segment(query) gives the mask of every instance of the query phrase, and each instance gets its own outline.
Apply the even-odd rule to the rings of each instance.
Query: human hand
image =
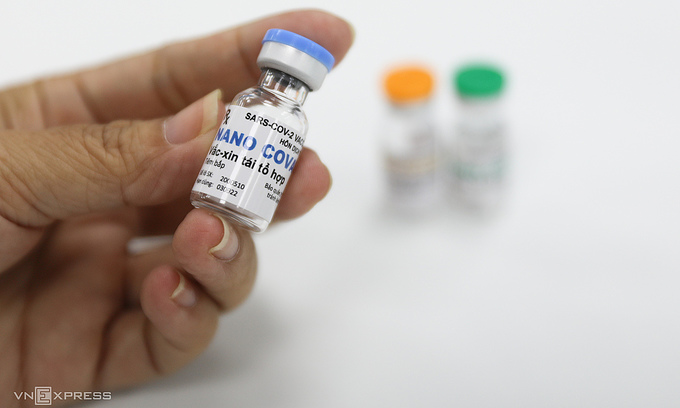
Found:
[[[227,99],[256,82],[260,74],[255,62],[264,33],[271,27],[292,30],[321,44],[340,61],[352,43],[351,29],[343,20],[319,11],[297,11],[263,19],[199,40],[171,45],[154,52],[82,72],[34,82],[0,92],[0,350],[0,407],[19,405],[14,393],[50,385],[54,391],[110,390],[134,385],[181,368],[206,348],[214,334],[219,315],[243,302],[253,285],[257,263],[251,235],[202,210],[191,209],[187,197],[226,108],[215,89],[221,89]],[[330,186],[329,172],[312,150],[303,150],[274,217],[279,221],[301,216],[323,198]],[[127,243],[134,237],[175,233],[172,243],[136,255],[126,252]]]

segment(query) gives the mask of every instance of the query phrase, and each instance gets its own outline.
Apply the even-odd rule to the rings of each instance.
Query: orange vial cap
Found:
[[[385,91],[389,99],[394,102],[399,103],[413,102],[425,99],[431,95],[434,84],[433,76],[429,70],[425,68],[417,66],[406,66],[391,70],[387,73],[384,83]]]

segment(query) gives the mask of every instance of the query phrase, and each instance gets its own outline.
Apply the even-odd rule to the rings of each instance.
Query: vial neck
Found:
[[[429,99],[424,99],[415,101],[402,103],[391,103],[390,106],[393,113],[402,116],[418,117],[419,116],[427,116],[430,114],[431,106]]]
[[[258,85],[262,88],[278,96],[289,100],[300,105],[304,104],[310,89],[300,80],[281,71],[270,68],[266,68],[262,70]]]

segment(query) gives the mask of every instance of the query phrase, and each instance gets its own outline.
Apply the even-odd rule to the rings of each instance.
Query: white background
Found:
[[[255,291],[244,306],[222,319],[217,337],[207,352],[179,374],[133,390],[116,393],[107,407],[546,407],[676,407],[680,405],[680,186],[680,103],[680,4],[676,1],[571,1],[486,0],[464,1],[221,1],[91,1],[15,2],[0,14],[0,82],[6,84],[98,63],[182,39],[203,35],[277,11],[312,5],[332,11],[352,22],[358,37],[348,56],[305,105],[312,126],[307,140],[332,170],[334,185],[330,195],[302,220],[274,227],[257,238],[261,266]],[[512,131],[512,169],[506,206],[495,218],[468,217],[449,204],[421,217],[394,217],[384,212],[377,135],[384,106],[380,88],[380,76],[389,65],[405,60],[423,61],[434,68],[438,75],[437,113],[443,129],[453,120],[454,106],[449,84],[450,72],[461,62],[480,57],[499,62],[508,70],[507,115]]]

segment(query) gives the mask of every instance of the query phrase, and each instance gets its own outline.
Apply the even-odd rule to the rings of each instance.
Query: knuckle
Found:
[[[186,92],[182,82],[177,79],[172,57],[173,49],[176,45],[171,45],[161,48],[152,54],[152,84],[154,91],[162,105],[170,112],[176,112],[187,106],[192,102],[191,98],[185,96]]]
[[[41,170],[39,166],[29,168],[27,164],[36,159],[28,154],[14,133],[0,134],[0,216],[18,224],[28,226],[48,224],[50,217],[43,211],[42,198],[48,190],[41,182]]]
[[[107,179],[123,181],[136,172],[142,159],[141,150],[137,148],[141,137],[139,128],[130,121],[117,121],[105,125],[89,126],[82,127],[80,141],[84,154],[84,158],[88,163],[88,167],[96,171]]]
[[[42,103],[46,98],[44,86],[44,81],[35,81],[31,83],[19,85],[3,90],[0,94],[0,129],[41,129],[44,125],[44,108]]]

